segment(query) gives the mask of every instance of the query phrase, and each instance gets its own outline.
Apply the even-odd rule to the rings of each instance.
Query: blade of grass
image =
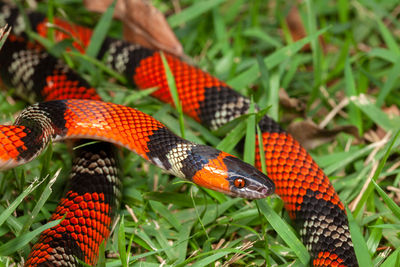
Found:
[[[85,54],[73,51],[71,51],[67,53],[73,56],[81,58],[84,60],[88,61],[96,66],[106,73],[113,77],[123,84],[127,84],[128,82],[125,76],[122,75],[107,67],[105,64],[98,60]]]
[[[344,69],[345,79],[345,90],[347,97],[351,98],[352,96],[356,96],[358,95],[351,67],[349,58],[347,58],[345,65],[345,71]],[[348,106],[349,120],[351,123],[357,127],[360,135],[362,135],[363,128],[361,119],[360,112],[356,106],[355,107],[354,103],[350,103]]]
[[[257,134],[259,150],[261,166],[261,169],[263,173],[267,174],[266,165],[265,157],[265,153],[263,141],[262,136],[262,132],[258,124],[257,127]]]
[[[370,236],[369,236],[367,241],[366,244],[370,253],[373,254],[374,254],[381,241],[382,237],[382,229],[378,228],[372,228],[371,231]],[[378,218],[374,225],[381,225],[383,222],[382,218]]]
[[[159,202],[153,201],[150,200],[149,203],[153,210],[158,213],[166,220],[179,232],[181,227],[181,226],[178,220],[177,219],[164,205]]]
[[[41,195],[37,203],[28,218],[25,222],[20,234],[27,232],[36,217],[40,211],[41,207],[42,208],[52,192],[52,187],[56,180],[61,170],[59,168],[50,180],[45,189]]]
[[[244,161],[252,165],[254,165],[255,159],[255,147],[256,133],[255,135],[256,127],[256,114],[254,114],[255,109],[255,105],[253,99],[252,97],[248,113],[253,114],[253,115],[250,116],[247,121],[246,130],[245,140],[244,151],[244,155],[243,157]]]
[[[388,115],[384,112],[376,105],[373,103],[368,99],[367,99],[365,95],[362,94],[357,97],[353,97],[350,101],[354,104],[366,115],[375,123],[380,126],[387,131],[392,131],[398,128],[399,126],[400,120],[397,118],[390,119]]]
[[[98,261],[96,266],[99,267],[104,267],[106,266],[105,251],[105,241],[103,240],[100,245],[99,248],[99,256]]]
[[[307,265],[310,260],[310,256],[307,250],[304,246],[302,242],[297,238],[295,234],[292,230],[282,218],[270,207],[268,205],[265,200],[257,200],[256,202],[264,216],[278,234],[293,251],[304,265]]]
[[[54,23],[54,0],[49,0],[47,6],[47,11],[46,18],[49,23],[52,24]],[[47,38],[52,42],[54,42],[55,38],[54,37],[54,31],[53,27],[48,27],[47,32]]]
[[[7,256],[17,251],[23,247],[27,244],[34,238],[38,235],[45,230],[55,226],[59,224],[61,220],[61,219],[53,221],[52,221],[30,232],[17,237],[14,239],[0,246],[0,256]]]
[[[376,171],[373,176],[371,180],[372,181],[376,181],[377,179],[380,175],[392,150],[392,148],[400,134],[400,129],[392,139],[387,148],[385,154],[381,160],[380,161]],[[354,216],[357,217],[360,212],[368,199],[372,193],[374,189],[374,184],[370,182],[367,188],[361,198],[359,202],[354,210]]]
[[[400,266],[400,248],[397,248],[380,266],[381,267],[387,267]]]
[[[349,222],[349,228],[351,235],[355,251],[359,266],[373,266],[366,242],[364,239],[360,229],[355,220],[349,209],[347,209],[347,213]]]
[[[243,137],[245,133],[246,127],[246,121],[242,121],[218,144],[216,148],[226,152],[230,154],[235,147],[240,141]]]
[[[377,57],[384,60],[389,62],[394,63],[398,61],[400,57],[398,56],[393,57],[393,52],[388,49],[382,48],[372,48],[370,52],[367,55],[370,57]]]
[[[247,37],[257,38],[263,42],[267,43],[276,48],[280,48],[283,46],[280,40],[274,38],[265,33],[263,30],[257,27],[253,27],[255,28],[251,28],[244,30],[242,34]]]
[[[397,55],[397,60],[394,64],[387,76],[388,77],[380,91],[379,91],[377,99],[376,104],[377,107],[381,107],[384,103],[384,101],[391,91],[393,88],[394,90],[395,82],[399,79],[398,75],[400,72],[400,57],[399,59]]]
[[[23,201],[25,197],[35,190],[43,181],[44,180],[35,179],[16,199],[1,213],[0,218],[0,226],[2,225],[15,210],[18,206]]]
[[[178,259],[177,260],[174,264],[182,263],[185,259],[187,254],[188,249],[188,245],[190,237],[190,234],[194,221],[189,221],[182,224],[179,233],[176,249],[178,255]]]
[[[278,50],[265,58],[264,57],[264,62],[268,68],[270,70],[284,61],[288,59],[295,54],[300,51],[300,50],[304,45],[317,38],[322,34],[326,32],[330,27],[325,28],[318,31],[314,34],[306,37],[294,43],[284,47]],[[227,82],[230,85],[234,88],[242,89],[246,87],[255,81],[260,75],[259,70],[259,66],[256,64]]]
[[[7,39],[9,34],[10,34],[12,27],[8,27],[8,25],[3,26],[5,27],[0,28],[0,51],[2,47]]]
[[[270,106],[270,110],[267,114],[272,118],[277,121],[278,120],[279,106],[279,97],[280,81],[280,77],[279,72],[275,71],[271,73],[270,79],[270,83],[269,87],[268,96],[267,106]]]
[[[150,193],[145,193],[143,196],[144,199],[157,201],[168,204],[172,204],[183,207],[189,207],[193,208],[192,202],[190,197],[185,194],[177,194],[169,192],[148,192]],[[198,197],[194,197],[194,200],[197,205],[203,205],[207,203],[212,204],[212,201],[210,200]]]
[[[169,25],[173,28],[177,26],[187,22],[195,18],[200,16],[206,12],[212,9],[226,1],[227,0],[210,0],[206,1],[198,1],[194,4],[178,13],[171,16],[167,19]]]
[[[400,220],[400,208],[381,188],[375,181],[372,181],[373,185],[374,185],[376,190],[378,193],[382,198],[387,205],[388,207],[399,220]]]
[[[259,66],[260,74],[260,79],[262,87],[262,88],[263,89],[258,91],[262,92],[260,99],[259,98],[258,103],[261,107],[265,107],[271,105],[271,101],[269,93],[270,91],[270,83],[272,83],[270,80],[270,74],[268,69],[261,56],[257,54],[257,62]],[[272,103],[275,105],[277,102]]]
[[[85,52],[87,56],[95,58],[100,50],[101,46],[106,38],[109,28],[110,28],[116,3],[116,0],[114,0],[104,13],[102,15],[99,21],[95,27],[94,29],[91,37],[90,42]]]
[[[160,54],[163,64],[164,69],[166,74],[168,86],[170,90],[174,104],[176,108],[179,115],[179,120],[181,135],[182,138],[185,138],[184,119],[182,105],[179,98],[179,94],[176,86],[175,79],[170,68],[163,52],[160,52]]]
[[[125,243],[125,232],[124,215],[123,215],[120,221],[118,232],[118,248],[120,260],[123,267],[127,267],[128,266],[126,250]]]
[[[313,69],[313,73],[314,77],[313,86],[312,97],[309,99],[313,99],[317,96],[318,90],[322,80],[322,56],[321,49],[319,43],[319,38],[315,38],[310,41],[312,51]],[[307,18],[308,33],[312,35],[316,33],[317,29],[316,23],[316,19],[314,9],[314,1],[310,0],[306,0]]]
[[[225,248],[225,249],[214,250],[202,253],[193,257],[189,258],[183,262],[183,263],[176,266],[177,267],[178,267],[188,266],[188,264],[195,261],[196,267],[197,266],[205,266],[210,263],[214,262],[218,259],[226,255],[236,253],[245,254],[245,252],[241,251],[241,250],[229,248]],[[216,256],[213,258],[208,258],[208,257],[204,259],[204,262],[200,261],[196,261],[198,259],[206,256],[208,255],[212,255],[209,257]],[[208,261],[210,260],[213,259],[213,261],[209,262]],[[195,264],[191,265],[189,266],[195,266],[193,265]]]
[[[384,41],[390,50],[397,56],[399,56],[400,54],[400,49],[397,43],[397,42],[389,30],[380,19],[377,18],[378,29],[379,29],[384,40]]]

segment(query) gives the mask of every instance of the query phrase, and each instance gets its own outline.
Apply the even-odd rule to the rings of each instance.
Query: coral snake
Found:
[[[358,266],[350,235],[345,209],[328,178],[303,147],[267,115],[259,121],[265,155],[268,177],[251,166],[228,154],[203,145],[196,145],[173,134],[162,124],[151,117],[135,109],[101,101],[95,89],[58,59],[51,56],[38,45],[27,41],[25,31],[26,23],[16,7],[0,1],[0,27],[6,23],[13,26],[13,32],[0,51],[0,70],[2,82],[16,88],[17,92],[27,95],[38,95],[46,101],[26,108],[11,126],[0,126],[0,168],[9,168],[31,160],[44,148],[51,138],[55,141],[73,138],[95,139],[113,143],[127,148],[178,177],[189,179],[200,185],[232,195],[251,199],[265,197],[275,191],[283,200],[287,211],[299,230],[300,235],[312,257],[312,266]],[[60,224],[43,232],[31,252],[26,262],[26,266],[64,266],[79,265],[78,259],[92,266],[97,261],[99,244],[108,238],[115,210],[119,206],[121,191],[113,145],[101,142],[94,145],[87,145],[77,150],[69,188],[53,215],[52,220],[66,217]],[[167,53],[166,58],[174,76],[181,103],[185,113],[211,129],[216,129],[247,112],[250,106],[250,101],[223,82]],[[108,37],[102,45],[97,57],[105,62],[110,68],[127,77],[138,89],[159,88],[151,95],[165,102],[173,105],[160,53],[156,51]],[[90,42],[91,30],[56,18],[53,22],[63,31],[56,31],[56,40],[60,41],[73,35],[78,41],[73,44],[82,53]],[[28,12],[27,17],[31,28],[44,37],[47,33],[46,16],[36,12]],[[257,142],[256,147],[256,168],[261,168],[260,155]]]

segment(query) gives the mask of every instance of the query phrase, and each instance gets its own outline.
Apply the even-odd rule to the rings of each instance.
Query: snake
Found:
[[[36,112],[41,130],[33,135],[44,144],[51,138],[57,141],[67,138],[93,138],[99,131],[87,128],[75,130],[91,119],[84,118],[84,113],[96,117],[96,124],[104,125],[110,123],[118,127],[109,126],[110,133],[96,139],[124,146],[177,176],[195,181],[199,184],[235,196],[234,190],[248,188],[253,180],[260,193],[256,195],[236,195],[248,198],[263,197],[272,192],[275,184],[275,193],[280,196],[290,217],[299,231],[300,236],[312,258],[312,266],[358,266],[350,232],[345,208],[329,179],[307,151],[296,140],[268,115],[263,116],[258,123],[261,133],[256,139],[256,167],[261,170],[260,141],[262,146],[268,175],[273,184],[262,174],[247,165],[230,176],[223,174],[217,186],[211,185],[209,178],[195,178],[194,170],[189,170],[177,159],[179,167],[173,168],[168,153],[153,155],[152,134],[162,131],[163,136],[169,136],[170,147],[164,151],[181,150],[186,158],[192,150],[203,150],[203,146],[184,141],[166,130],[162,124],[136,110],[114,104],[101,102],[95,90],[58,59],[53,58],[39,45],[26,41],[26,22],[18,9],[7,3],[0,2],[0,25],[7,23],[13,26],[14,33],[0,52],[0,71],[3,83],[9,84],[26,95],[41,95],[43,99],[53,101],[40,103],[25,109],[15,123],[10,127],[13,139],[2,137],[0,141],[14,147],[13,156],[1,160],[10,166],[28,161],[36,156],[41,148],[27,154],[20,153],[27,145],[26,129],[32,126],[32,114]],[[248,112],[251,105],[250,99],[242,95],[224,82],[170,54],[163,53],[174,77],[179,97],[184,113],[210,129],[215,130]],[[98,237],[87,242],[87,235],[74,232],[71,221],[78,223],[83,217],[82,210],[86,210],[87,202],[94,204],[93,192],[84,193],[80,183],[72,181],[72,188],[62,200],[52,219],[62,218],[68,207],[75,206],[78,214],[68,213],[61,228],[65,231],[61,234],[51,229],[44,233],[32,250],[27,262],[33,266],[43,259],[66,262],[78,258],[92,265],[96,260],[96,242],[107,238],[109,224],[99,226],[103,231],[96,229]],[[123,75],[138,89],[158,88],[151,96],[174,106],[163,64],[161,52],[117,39],[107,37],[101,45],[97,58],[115,71]],[[115,160],[104,159],[110,147],[104,143],[103,148],[78,152],[78,165],[72,170],[71,177],[80,172],[103,173],[117,196],[120,193]],[[103,110],[109,110],[130,118],[131,114],[141,114],[145,119],[143,123],[153,122],[148,136],[136,141],[141,143],[140,148],[128,142],[126,136],[119,136],[114,130],[125,123],[121,120],[111,123]],[[52,23],[62,30],[55,33],[56,42],[75,37],[74,48],[83,53],[90,42],[92,30],[55,17]],[[26,16],[32,29],[42,36],[47,36],[48,24],[45,15],[31,10]],[[216,165],[227,165],[225,159],[243,163],[237,159],[223,152],[208,148],[204,153],[215,160]],[[195,170],[202,171],[209,162],[203,161]],[[100,209],[109,212],[103,217],[112,218],[112,212],[105,207]],[[56,119],[53,107],[62,110]],[[44,131],[43,121],[53,125]],[[113,201],[118,204],[118,197],[108,196]],[[55,242],[51,234],[58,236]],[[69,121],[73,116],[77,122]],[[90,163],[91,158],[98,163]],[[243,174],[238,177],[237,172]]]

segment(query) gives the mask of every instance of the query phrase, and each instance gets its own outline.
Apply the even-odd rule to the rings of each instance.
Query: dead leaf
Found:
[[[382,110],[384,112],[388,115],[390,119],[397,117],[399,117],[400,115],[400,110],[398,106],[394,105],[393,105],[389,107],[383,107]]]
[[[326,129],[322,129],[318,127],[315,123],[309,120],[304,120],[306,121],[294,122],[291,123],[288,128],[288,132],[292,134],[295,139],[303,146],[307,149],[312,149],[322,144],[330,142],[336,137],[336,135],[342,132],[352,135],[358,139],[359,139],[358,128],[352,125],[338,126],[330,130]]]
[[[122,21],[123,23],[123,31],[124,39],[130,42],[142,45],[149,48],[162,50],[180,57],[183,56],[183,50],[182,46],[169,26],[163,14],[159,11],[147,1],[143,0],[117,0],[116,6],[114,12],[114,17]],[[96,1],[84,0],[84,5],[88,10],[101,13],[105,12],[105,11],[112,2],[112,0],[98,0]]]
[[[305,104],[299,100],[298,99],[289,97],[289,96],[284,88],[280,88],[279,91],[279,98],[280,104],[284,107],[296,110],[297,111],[303,111],[305,108]]]
[[[307,36],[307,33],[304,26],[301,18],[300,13],[296,5],[293,5],[288,14],[286,18],[286,22],[293,40],[293,41],[297,41]],[[326,45],[322,36],[319,36],[319,38],[320,44],[323,49],[324,53],[328,50],[326,48]],[[312,49],[311,48],[310,44],[307,44],[302,47],[301,51],[309,51]]]

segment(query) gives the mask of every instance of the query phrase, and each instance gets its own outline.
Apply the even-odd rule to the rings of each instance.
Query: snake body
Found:
[[[277,194],[283,199],[286,209],[298,228],[303,241],[310,252],[313,266],[356,266],[357,262],[350,235],[345,209],[327,177],[303,147],[285,131],[271,117],[265,116],[258,122],[262,133],[261,139],[263,144],[268,175],[274,181]],[[174,56],[165,55],[174,76],[179,96],[184,112],[211,129],[215,129],[247,112],[250,106],[250,100],[238,93],[223,82],[195,67],[189,65]],[[43,63],[46,58],[52,58],[33,44],[33,50],[28,50],[26,45],[19,50],[12,50],[18,46],[13,44],[9,49],[3,49],[0,54],[2,62],[8,62],[3,66],[19,65],[29,65],[23,75],[17,75],[19,67],[1,68],[2,76],[15,87],[28,92],[44,93],[44,99],[54,99],[63,90],[70,90],[81,95],[95,95],[90,86],[78,87],[80,78],[73,74],[62,64],[55,62],[53,69],[47,70],[49,63]],[[105,61],[109,67],[123,75],[140,89],[159,88],[151,95],[167,103],[173,104],[160,52],[148,49],[119,40],[106,38],[97,57]],[[75,48],[83,52],[90,41],[91,30],[56,19],[54,23],[65,30],[56,32],[56,39],[60,41],[72,35],[80,41],[74,43]],[[0,24],[7,22],[18,29],[24,29],[23,20],[16,9],[6,4],[0,4]],[[44,37],[47,33],[46,18],[41,14],[34,12],[27,14],[32,28]],[[257,143],[256,150],[256,166],[261,169],[260,154]],[[77,103],[66,100],[63,104]],[[29,51],[37,51],[32,56]],[[18,37],[9,43],[16,42]],[[17,33],[23,34],[23,30]]]
[[[243,197],[251,199],[265,198],[274,192],[274,184],[269,178],[252,166],[239,160],[234,156],[208,146],[195,144],[179,137],[154,118],[138,110],[120,105],[93,100],[77,99],[70,100],[55,100],[33,105],[23,110],[12,126],[0,126],[0,140],[12,139],[11,143],[2,140],[3,145],[0,149],[0,169],[14,167],[31,160],[44,149],[50,140],[59,141],[70,139],[91,139],[110,142],[125,147],[161,168],[178,177],[192,181],[202,186],[237,197]]]

